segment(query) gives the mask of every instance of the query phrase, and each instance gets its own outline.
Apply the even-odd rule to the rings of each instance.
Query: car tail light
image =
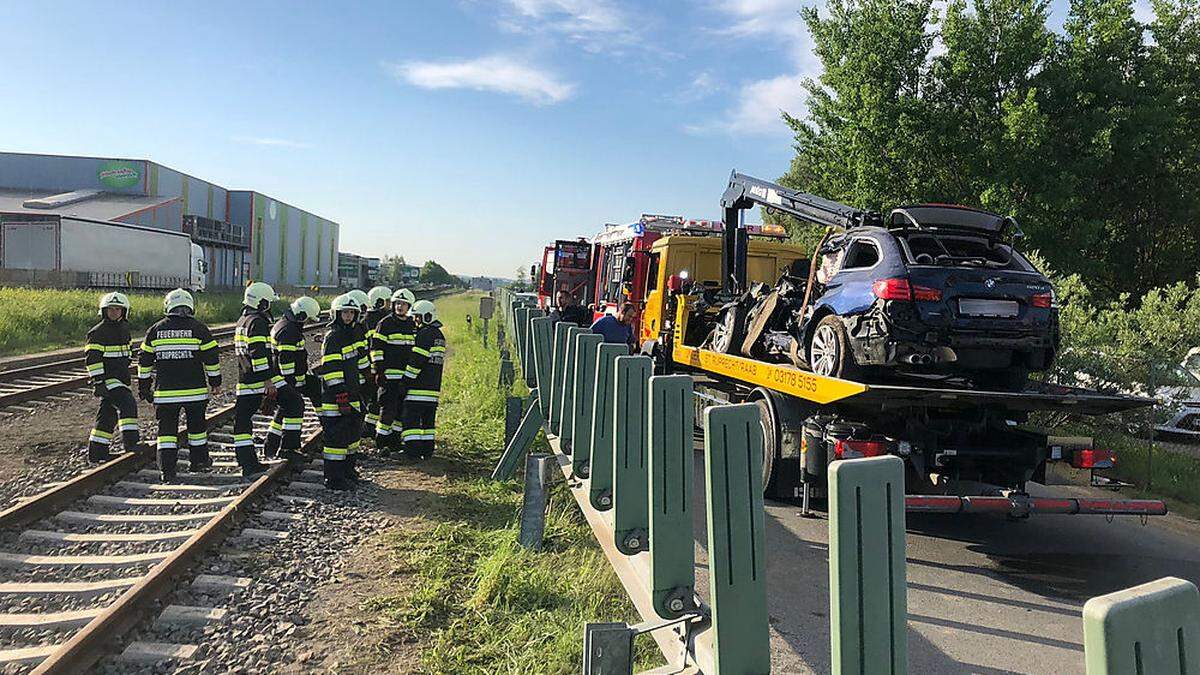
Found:
[[[887,441],[868,441],[845,439],[839,439],[834,442],[834,453],[836,459],[847,459],[879,456],[887,454],[888,446]]]
[[[912,287],[913,296],[916,301],[939,302],[942,298],[942,291],[939,289],[916,285]]]
[[[1055,299],[1053,292],[1037,294],[1031,296],[1030,301],[1031,306],[1041,308],[1053,308]]]
[[[872,286],[872,290],[875,296],[884,300],[897,300],[908,301],[912,300],[912,290],[908,279],[902,278],[893,278],[891,279],[884,279],[875,281]]]
[[[1078,449],[1073,452],[1071,460],[1071,464],[1074,468],[1081,469],[1103,469],[1115,467],[1116,458],[1113,450],[1092,449]]]

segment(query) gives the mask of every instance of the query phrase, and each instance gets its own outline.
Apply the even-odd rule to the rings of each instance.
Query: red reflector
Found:
[[[1097,469],[1112,468],[1115,464],[1116,459],[1115,454],[1112,450],[1090,449],[1080,449],[1073,452],[1071,460],[1071,464],[1074,468],[1081,469]]]
[[[1053,308],[1054,298],[1053,293],[1045,293],[1043,294],[1036,294],[1030,297],[1030,302],[1031,306],[1041,308]]]
[[[846,440],[836,440],[834,445],[835,457],[839,459],[845,459],[880,456],[887,453],[887,441],[861,441],[848,439]]]
[[[933,288],[916,285],[912,287],[913,295],[915,300],[920,301],[939,302],[942,298],[942,294],[941,290]]]
[[[891,300],[912,301],[912,290],[909,281],[904,278],[893,278],[891,279],[884,279],[875,281],[872,286],[872,290],[875,296],[884,300]]]

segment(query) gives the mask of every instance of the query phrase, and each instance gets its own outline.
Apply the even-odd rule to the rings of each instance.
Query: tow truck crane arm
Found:
[[[723,234],[722,259],[723,290],[732,296],[745,290],[748,235],[740,212],[757,205],[776,210],[806,222],[822,226],[844,229],[865,225],[878,225],[883,222],[879,213],[856,208],[733,171],[730,177],[729,184],[721,199],[725,226]]]

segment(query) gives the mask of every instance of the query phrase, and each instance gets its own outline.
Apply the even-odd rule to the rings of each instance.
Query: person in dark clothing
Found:
[[[446,349],[444,337],[434,304],[426,299],[415,303],[412,309],[417,328],[409,362],[406,369],[402,440],[404,454],[410,458],[423,459],[432,456],[435,446],[435,425]]]
[[[192,472],[211,471],[212,465],[208,450],[206,409],[210,393],[220,388],[221,376],[218,345],[206,326],[194,318],[194,301],[190,293],[182,288],[167,293],[164,302],[165,317],[149,328],[140,346],[138,372],[140,398],[155,405],[158,428],[157,459],[163,483],[175,483],[179,443],[178,432],[180,411],[186,415],[189,464]]]
[[[615,316],[607,314],[594,322],[591,327],[591,333],[603,335],[605,343],[618,344],[625,344],[629,346],[631,351],[636,348],[635,338],[632,324],[636,309],[635,305],[630,302],[624,302]]]
[[[369,307],[364,314],[363,326],[365,330],[364,336],[367,343],[367,349],[369,355],[373,336],[378,325],[390,312],[391,289],[384,286],[377,286],[370,289],[367,293]],[[366,403],[363,434],[364,439],[375,434],[377,425],[380,418],[380,388],[369,375],[364,385],[364,402]]]
[[[119,292],[110,292],[99,300],[100,321],[87,334],[85,350],[85,365],[95,395],[99,401],[95,424],[89,436],[88,461],[96,463],[110,460],[110,448],[115,430],[119,428],[126,452],[137,452],[141,450],[137,403],[130,388],[130,366],[132,350],[131,336],[127,320],[131,306],[127,296]]]
[[[561,289],[556,296],[556,306],[549,315],[554,324],[565,321],[586,328],[592,324],[592,313],[586,308],[579,304],[573,295],[567,291]]]
[[[271,329],[269,343],[277,371],[287,385],[288,391],[278,396],[278,406],[269,427],[268,436],[264,443],[264,456],[273,457],[281,453],[292,460],[303,459],[299,454],[304,408],[304,394],[316,381],[308,372],[308,354],[303,329],[307,318],[319,316],[320,311],[318,302],[311,297],[303,296],[296,299]]]
[[[324,428],[323,468],[325,485],[333,490],[344,490],[353,488],[348,466],[349,458],[359,449],[363,413],[360,398],[358,339],[356,325],[361,306],[347,294],[336,297],[331,306],[332,319],[324,339],[323,356],[318,370],[322,383],[322,406],[320,411]]]
[[[373,335],[370,354],[376,383],[379,387],[380,415],[376,427],[376,446],[386,453],[400,445],[400,429],[399,418],[406,380],[405,375],[415,338],[416,326],[408,311],[416,299],[409,289],[400,289],[391,296],[392,312],[379,322]]]
[[[284,400],[282,407],[292,411],[298,406],[302,409],[299,393],[288,387],[271,358],[269,343],[272,320],[269,304],[279,298],[271,286],[263,282],[254,282],[247,286],[244,295],[242,314],[235,328],[234,345],[238,366],[233,432],[235,457],[244,477],[250,477],[264,472],[269,468],[258,459],[253,432],[253,417],[259,410],[277,403],[281,396]],[[264,440],[264,451],[270,450],[277,453],[279,445],[269,446]]]

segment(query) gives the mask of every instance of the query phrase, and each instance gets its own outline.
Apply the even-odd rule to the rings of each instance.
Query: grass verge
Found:
[[[438,420],[438,451],[447,465],[447,480],[438,497],[423,508],[414,525],[389,535],[395,573],[414,581],[400,593],[375,597],[364,608],[382,615],[407,638],[418,641],[421,653],[420,671],[434,673],[574,673],[581,667],[583,626],[588,621],[637,621],[637,615],[561,480],[552,493],[546,525],[545,551],[531,553],[516,545],[521,488],[518,481],[495,482],[487,478],[503,444],[503,395],[497,388],[498,352],[481,348],[477,327],[469,332],[464,317],[478,308],[478,294],[461,294],[437,301],[450,347]],[[658,655],[646,637],[638,661],[649,665]]]

